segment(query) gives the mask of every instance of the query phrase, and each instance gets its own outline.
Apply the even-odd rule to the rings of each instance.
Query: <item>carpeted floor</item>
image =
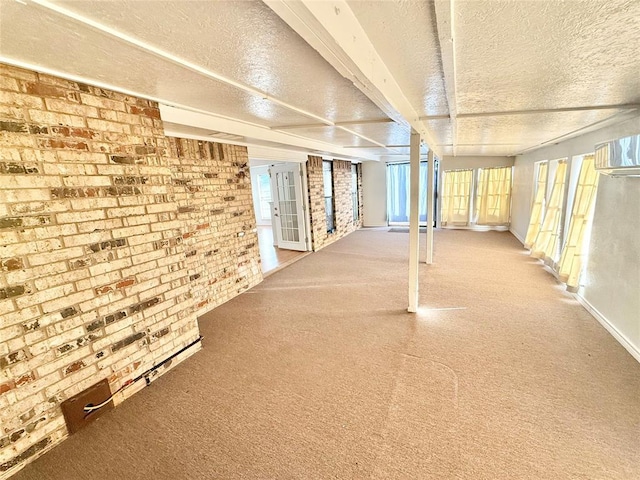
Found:
[[[435,265],[421,265],[421,311],[416,315],[406,314],[408,236],[379,230],[361,230],[267,278],[262,284],[215,310],[201,320],[205,349],[16,475],[14,480],[253,479],[640,479],[640,366],[537,262],[526,256],[516,239],[506,232],[436,231]]]

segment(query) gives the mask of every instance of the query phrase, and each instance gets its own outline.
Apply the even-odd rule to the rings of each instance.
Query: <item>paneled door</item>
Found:
[[[301,164],[295,163],[285,163],[270,167],[273,200],[274,234],[278,248],[303,251],[307,250],[305,234],[304,201],[302,189]]]

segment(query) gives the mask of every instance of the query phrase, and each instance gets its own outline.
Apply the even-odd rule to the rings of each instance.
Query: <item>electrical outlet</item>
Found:
[[[115,407],[112,400],[99,409],[89,412],[84,411],[85,406],[93,406],[98,405],[104,402],[112,396],[108,381],[109,380],[105,379],[61,403],[61,407],[69,433],[73,434],[110,410]]]

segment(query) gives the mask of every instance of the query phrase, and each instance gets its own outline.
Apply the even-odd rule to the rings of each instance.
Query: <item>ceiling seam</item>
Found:
[[[456,118],[472,118],[498,116],[520,115],[554,113],[567,113],[583,111],[612,110],[631,110],[640,108],[640,104],[634,103],[629,104],[622,104],[600,105],[590,106],[568,107],[544,109],[520,110],[483,112],[465,113],[458,113]],[[420,117],[421,120],[438,120],[449,119],[450,115],[435,115]]]

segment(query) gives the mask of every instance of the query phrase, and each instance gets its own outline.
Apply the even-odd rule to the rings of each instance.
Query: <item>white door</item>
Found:
[[[274,237],[279,248],[293,250],[306,251],[305,224],[301,175],[301,165],[297,163],[287,163],[270,167],[273,201]]]

